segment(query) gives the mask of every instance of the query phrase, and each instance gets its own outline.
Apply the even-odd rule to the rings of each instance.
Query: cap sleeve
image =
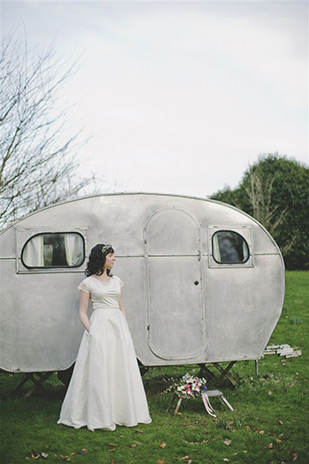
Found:
[[[124,282],[117,276],[113,276],[116,277],[118,282],[120,286],[121,289],[124,285]]]
[[[90,290],[89,290],[87,281],[85,280],[83,280],[79,285],[77,288],[81,291],[85,292],[89,294],[90,294]]]

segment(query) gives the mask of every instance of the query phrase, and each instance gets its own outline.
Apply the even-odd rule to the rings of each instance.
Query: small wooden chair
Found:
[[[208,398],[218,397],[222,403],[226,406],[232,411],[234,411],[233,407],[231,405],[227,400],[222,392],[218,390],[210,390],[206,392]],[[172,401],[167,410],[167,412],[178,397],[178,400],[174,413],[175,416],[178,413],[183,399],[187,399],[189,398],[179,397],[175,392],[175,395]]]

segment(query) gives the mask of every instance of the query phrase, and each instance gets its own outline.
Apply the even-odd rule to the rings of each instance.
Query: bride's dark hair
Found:
[[[107,249],[105,244],[97,244],[92,248],[90,253],[89,258],[85,272],[86,276],[88,277],[94,274],[98,275],[102,275],[104,271],[104,265],[106,260],[106,256],[110,253],[114,253],[114,250],[110,244]],[[107,274],[111,277],[110,269],[107,269]]]

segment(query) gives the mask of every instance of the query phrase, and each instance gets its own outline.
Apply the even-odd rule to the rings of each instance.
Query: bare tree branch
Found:
[[[275,176],[270,179],[263,179],[263,176],[256,170],[251,169],[248,171],[249,185],[244,185],[244,189],[249,199],[252,208],[253,216],[264,225],[267,230],[273,235],[278,226],[282,223],[287,213],[287,208],[281,211],[280,215],[274,220],[278,205],[274,205],[272,198],[272,193]]]
[[[85,141],[79,142],[80,133],[74,134],[65,140],[64,135],[66,111],[59,107],[59,96],[65,83],[76,70],[77,62],[64,66],[56,57],[51,48],[39,55],[28,50],[26,41],[7,36],[1,43],[0,62],[0,228],[24,214],[57,201],[75,198],[87,184],[94,183],[94,179],[80,179],[76,174],[78,168],[77,151]]]

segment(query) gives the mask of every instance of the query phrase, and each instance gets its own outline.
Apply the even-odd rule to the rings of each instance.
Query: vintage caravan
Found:
[[[37,372],[66,370],[74,363],[83,331],[78,315],[79,303],[78,283],[85,277],[83,273],[91,247],[98,243],[113,243],[117,259],[113,272],[125,282],[123,292],[128,321],[139,361],[146,366],[205,363],[244,360],[257,360],[261,356],[281,313],[284,295],[284,265],[280,250],[271,236],[256,220],[236,208],[220,202],[184,196],[143,193],[123,193],[94,196],[54,205],[33,213],[10,226],[0,234],[1,290],[0,369],[12,372]]]

